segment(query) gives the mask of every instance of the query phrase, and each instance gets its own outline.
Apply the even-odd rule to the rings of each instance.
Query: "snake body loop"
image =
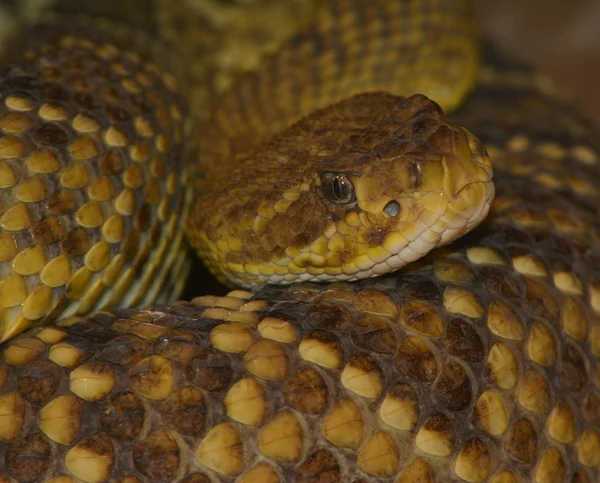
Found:
[[[164,50],[129,30],[59,14],[24,33],[29,47],[15,54],[18,62],[0,71],[0,310],[3,342],[0,348],[0,483],[27,482],[211,483],[348,482],[438,483],[445,481],[504,483],[590,483],[600,480],[600,148],[598,133],[543,77],[475,39],[470,8],[461,1],[325,1],[315,28],[296,36],[221,99],[210,123],[198,132],[193,119],[207,117],[187,106],[189,64],[172,52],[194,52],[194,48]],[[144,302],[179,291],[187,264],[182,253],[184,217],[194,243],[211,251],[214,272],[253,286],[272,253],[280,253],[272,273],[286,277],[283,256],[307,258],[298,273],[325,272],[327,257],[357,256],[339,238],[365,242],[358,265],[372,263],[369,250],[389,243],[387,230],[358,229],[409,215],[407,200],[414,206],[433,194],[472,192],[479,201],[490,198],[488,154],[493,161],[496,196],[486,218],[463,237],[396,272],[350,282],[267,285],[167,305],[67,317],[50,326],[51,317]],[[427,206],[440,217],[424,218],[434,231],[452,206],[456,233],[472,227],[458,222],[483,216],[487,207],[461,203]],[[173,15],[187,3],[135,0],[137,5],[171,7]],[[245,222],[266,235],[235,240]],[[412,90],[426,92],[452,113],[445,119],[436,104]],[[425,246],[446,241],[442,232],[419,241]],[[213,203],[192,194],[191,187],[208,189]],[[291,209],[297,216],[273,226],[269,224]],[[359,88],[379,91],[358,94],[350,87],[353,72]],[[153,26],[151,8],[136,19]],[[256,268],[240,254],[255,249]],[[309,188],[293,187],[299,173]],[[118,0],[88,4],[118,7]],[[199,161],[190,174],[185,159]],[[167,35],[177,45],[177,27]],[[196,138],[204,139],[197,160]],[[246,203],[249,213],[235,217]],[[216,204],[228,210],[207,212]],[[79,1],[68,10],[87,8]],[[301,199],[307,209],[292,208]],[[475,69],[481,48],[482,68]]]
[[[185,178],[185,112],[175,79],[151,59],[157,57],[148,43],[111,23],[66,15],[48,18],[23,34],[27,46],[17,63],[7,62],[1,80],[2,102],[0,112],[3,133],[1,138],[2,214],[0,218],[2,253],[0,292],[1,340],[5,340],[34,324],[87,313],[95,309],[152,303],[186,271],[181,227],[187,193],[179,187]],[[66,33],[61,23],[66,21],[78,26]]]

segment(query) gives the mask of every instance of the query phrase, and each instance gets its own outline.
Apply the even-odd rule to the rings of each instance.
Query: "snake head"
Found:
[[[382,94],[359,96],[354,101],[390,102],[385,112],[370,125],[350,135],[337,152],[317,164],[316,184],[334,216],[322,239],[322,247],[327,240],[327,250],[318,250],[318,244],[314,244],[316,254],[326,257],[326,264],[340,266],[343,278],[364,278],[393,271],[421,257],[434,248],[451,242],[472,229],[487,215],[494,193],[491,164],[485,150],[478,140],[464,128],[453,126],[445,121],[440,108],[424,96],[416,95],[400,102],[385,95],[376,101]]]
[[[289,283],[300,280],[315,281],[354,280],[385,274],[421,257],[434,248],[449,243],[475,227],[487,214],[494,195],[491,164],[484,148],[466,129],[449,124],[438,105],[421,95],[404,98],[382,93],[368,93],[349,98],[303,119],[243,160],[232,177],[245,181],[227,184],[211,194],[191,218],[193,224],[212,206],[212,216],[204,216],[192,240],[212,269],[235,283],[249,286],[267,283]]]

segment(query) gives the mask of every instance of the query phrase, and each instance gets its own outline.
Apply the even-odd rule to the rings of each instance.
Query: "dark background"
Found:
[[[537,66],[552,77],[560,86],[573,93],[579,106],[598,123],[600,123],[600,0],[501,0],[484,0],[480,2],[485,31],[510,51]]]

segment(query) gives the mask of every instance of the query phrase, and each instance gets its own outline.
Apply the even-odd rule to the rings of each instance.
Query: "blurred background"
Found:
[[[532,0],[528,1],[516,0],[482,0],[480,3],[485,31],[493,38],[517,56],[536,65],[553,78],[560,86],[573,93],[580,107],[600,125],[600,0]]]

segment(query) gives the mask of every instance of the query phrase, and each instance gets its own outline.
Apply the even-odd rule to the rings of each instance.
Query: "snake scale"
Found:
[[[402,77],[408,95],[425,92],[451,112],[447,119],[425,96],[398,98],[381,92],[338,99],[346,90],[321,91],[314,78],[339,75],[320,63],[329,46],[338,54],[328,59],[340,68],[353,62],[330,38],[310,29],[291,40],[291,72],[279,67],[288,54],[278,54],[222,98],[200,144],[200,153],[216,153],[218,167],[184,162],[197,156],[195,118],[205,115],[184,97],[190,84],[189,67],[162,43],[118,26],[61,12],[24,32],[30,46],[14,52],[17,61],[0,72],[1,281],[2,337],[9,340],[0,347],[0,483],[9,482],[355,482],[594,482],[600,479],[600,192],[598,133],[545,78],[483,43],[481,68],[467,4],[447,1],[405,2],[335,0],[332,8],[347,7],[324,22],[343,39],[348,30],[373,48],[356,52],[371,68],[366,75],[356,64],[356,88],[374,77],[383,91],[390,75]],[[276,281],[297,283],[234,289],[224,296],[202,295],[191,301],[141,308],[119,308],[169,301],[180,294],[187,267],[182,230],[186,215],[194,246],[219,245],[199,221],[208,202],[186,187],[199,186],[234,214],[246,183],[271,187],[250,196],[277,203],[286,191],[286,205],[318,192],[363,210],[363,194],[376,192],[382,199],[368,198],[391,219],[403,216],[405,199],[390,195],[385,184],[363,191],[368,153],[392,170],[394,159],[417,159],[396,173],[402,190],[427,182],[442,192],[441,173],[454,173],[452,194],[476,183],[480,207],[468,216],[484,217],[490,196],[488,154],[493,162],[496,197],[485,220],[461,238],[394,273],[372,278],[315,283],[282,278]],[[333,160],[327,171],[309,175],[318,188],[294,189],[287,185],[285,162],[306,145],[318,148],[302,154]],[[244,156],[234,155],[233,176],[222,153],[250,152],[255,159],[277,161],[283,186],[250,176]],[[253,263],[237,254],[233,259],[216,255],[207,262],[218,272],[221,261],[232,270],[221,275],[252,286],[239,267]],[[223,253],[254,245],[255,273],[277,274],[275,268],[266,269],[261,253],[278,243],[232,242]],[[304,257],[316,275],[326,273],[321,251]],[[404,18],[361,15],[379,7],[413,14]],[[319,110],[288,129],[276,122],[303,113],[305,108]],[[281,128],[287,134],[273,138],[280,154],[258,145]],[[349,209],[335,205],[329,216],[341,224]],[[322,214],[313,197],[302,217]],[[398,41],[403,62],[398,61],[385,47]],[[309,58],[317,68],[292,70],[299,60]],[[277,215],[247,201],[267,221]],[[338,102],[331,111],[319,111],[327,99]],[[111,309],[85,317],[86,312],[103,307]]]

